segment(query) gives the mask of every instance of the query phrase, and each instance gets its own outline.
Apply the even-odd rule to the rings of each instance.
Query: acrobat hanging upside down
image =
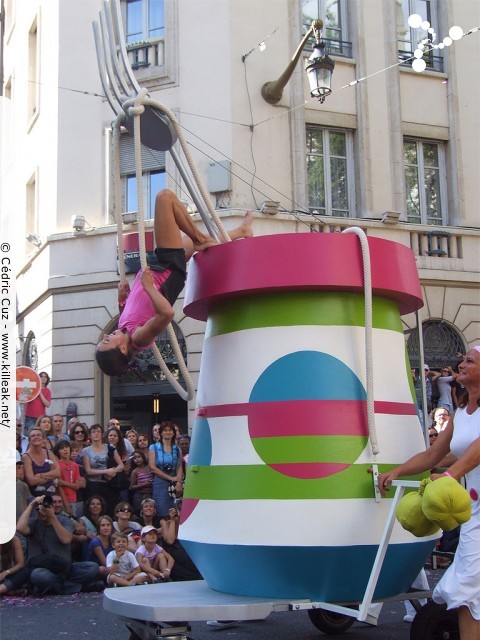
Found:
[[[106,334],[96,348],[96,360],[101,370],[106,374],[112,376],[121,375],[138,352],[148,349],[174,317],[173,305],[184,287],[186,276],[186,264],[195,251],[202,251],[219,243],[211,237],[201,232],[196,226],[184,206],[171,190],[162,190],[156,195],[154,220],[155,254],[158,262],[138,272],[131,291],[127,280],[120,281],[118,288],[118,298],[120,314],[117,330],[110,334]],[[249,211],[241,225],[229,232],[230,238],[235,240],[252,236],[252,216]]]

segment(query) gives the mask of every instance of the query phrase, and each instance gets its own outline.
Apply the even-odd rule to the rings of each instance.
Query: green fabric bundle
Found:
[[[440,529],[449,531],[469,520],[471,513],[471,501],[469,493],[453,478],[449,476],[444,476],[433,481],[429,478],[422,479],[418,491],[406,494],[399,502],[395,514],[402,527],[417,537],[422,537],[432,535]]]
[[[423,495],[426,483],[431,480],[423,479],[417,492],[412,491],[404,496],[398,503],[395,513],[397,519],[403,528],[410,532],[417,537],[423,537],[435,534],[439,530],[439,526],[428,519],[424,514],[422,509]]]
[[[471,499],[469,493],[453,478],[448,476],[444,476],[434,481],[430,481],[427,485],[424,492],[422,506],[423,514],[433,523],[445,531],[450,531],[469,520],[471,515]]]

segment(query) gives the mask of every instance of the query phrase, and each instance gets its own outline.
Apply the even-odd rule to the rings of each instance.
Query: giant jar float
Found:
[[[372,477],[367,471],[373,461],[368,434],[366,403],[365,318],[362,254],[359,239],[355,235],[311,233],[255,237],[213,247],[196,255],[191,262],[185,300],[185,314],[207,322],[198,386],[196,418],[194,422],[179,536],[210,588],[227,593],[277,598],[303,598],[340,602],[362,600],[392,500],[375,501]],[[373,376],[375,421],[379,450],[375,461],[383,472],[426,447],[415,405],[400,316],[423,306],[414,256],[408,247],[378,238],[369,238],[373,295]],[[438,536],[416,539],[396,522],[374,596],[379,599],[406,591],[419,573]]]

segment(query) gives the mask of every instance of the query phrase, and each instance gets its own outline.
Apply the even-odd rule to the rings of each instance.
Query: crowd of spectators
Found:
[[[466,390],[456,381],[458,370],[456,362],[461,362],[461,354],[459,352],[447,360],[453,364],[446,364],[432,369],[427,363],[423,368],[425,387],[427,422],[429,427],[435,427],[439,433],[448,423],[448,418],[461,403]],[[423,389],[422,380],[418,369],[412,368],[411,372],[419,418],[423,424],[425,414],[424,407]],[[447,420],[438,422],[435,417],[438,409],[447,410]]]
[[[198,579],[202,577],[178,539],[178,527],[190,440],[171,422],[153,425],[151,445],[147,434],[131,429],[123,436],[119,420],[112,418],[104,428],[99,423],[88,426],[75,417],[66,426],[62,415],[47,416],[43,410],[38,416],[30,416],[28,431],[17,418],[16,506],[17,528],[15,536],[10,542],[0,545],[0,595],[15,593],[23,595],[72,594],[78,592],[135,584]],[[161,485],[160,499],[153,497],[155,481]],[[44,398],[50,400],[50,394],[43,392]],[[182,437],[181,448],[175,441]]]
[[[445,430],[451,417],[458,406],[462,403],[466,389],[456,381],[458,370],[456,365],[445,364],[435,369],[430,368],[428,364],[424,364],[424,369],[427,405],[428,414],[427,418],[429,445],[433,444],[440,433]],[[446,552],[454,552],[459,541],[459,526],[451,532],[444,532],[437,546],[437,551]],[[423,400],[421,384],[417,370],[412,368],[412,376],[420,418],[423,419]],[[454,463],[456,459],[450,452],[432,472],[441,473],[447,471],[450,465]],[[451,563],[451,557],[440,558],[437,564],[442,567],[448,567]],[[462,354],[458,353],[448,360],[452,363],[460,359]]]
[[[111,418],[105,428],[99,424],[88,425],[73,417],[65,426],[62,414],[48,416],[45,412],[50,404],[49,378],[41,373],[42,389],[39,402],[28,410],[25,426],[17,419],[16,509],[18,530],[11,541],[0,546],[0,595],[17,591],[38,595],[75,593],[81,590],[99,590],[108,587],[177,580],[202,579],[199,572],[178,539],[178,527],[185,477],[188,470],[189,436],[181,433],[175,423],[167,422],[153,425],[151,437],[132,428],[123,435],[119,420]],[[430,444],[446,426],[462,395],[462,387],[455,382],[457,372],[447,364],[436,371],[424,366]],[[420,411],[423,406],[421,383],[416,370],[411,370]]]

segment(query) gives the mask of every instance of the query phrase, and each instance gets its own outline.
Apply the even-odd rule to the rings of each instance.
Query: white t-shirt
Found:
[[[140,566],[139,564],[134,555],[134,554],[127,550],[126,550],[123,555],[119,558],[119,562],[116,569],[115,573],[121,576],[124,576],[130,573]],[[116,558],[116,551],[111,551],[106,558],[106,566],[108,569],[110,567],[115,563],[113,562]]]

